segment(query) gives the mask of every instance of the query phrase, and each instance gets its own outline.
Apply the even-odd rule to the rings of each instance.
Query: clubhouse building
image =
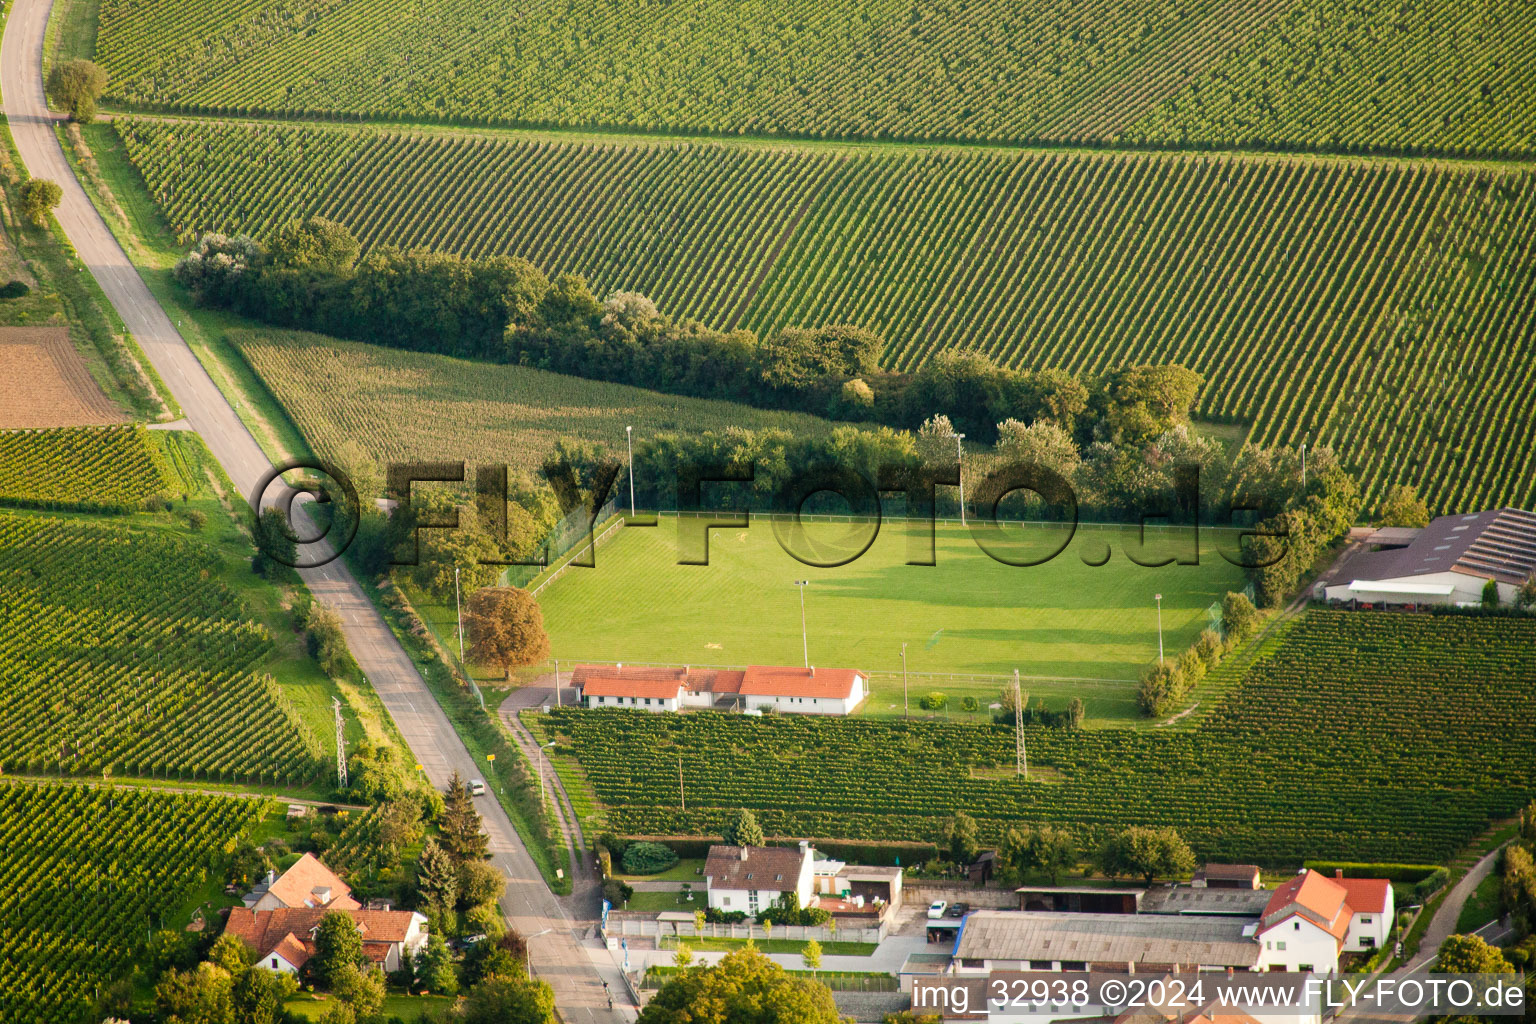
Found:
[[[579,665],[570,676],[579,704],[587,708],[618,708],[659,712],[674,712],[691,708],[741,711],[752,714],[767,711],[813,714],[847,715],[857,710],[868,696],[868,677],[858,670],[751,666],[743,670],[705,669],[690,667],[625,666],[621,665]]]

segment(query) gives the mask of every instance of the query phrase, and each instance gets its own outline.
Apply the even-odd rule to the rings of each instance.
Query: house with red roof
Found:
[[[1387,879],[1345,879],[1340,871],[1332,879],[1308,868],[1274,890],[1264,910],[1254,936],[1261,946],[1258,969],[1327,972],[1336,971],[1341,953],[1376,949],[1386,941],[1394,911],[1394,897]]]
[[[796,713],[847,715],[858,709],[868,695],[868,676],[854,669],[800,668],[751,666],[743,670],[700,669],[692,667],[625,666],[621,665],[578,665],[570,679],[579,703],[588,708],[617,708],[654,711],[676,711],[690,707],[757,712],[768,710]]]
[[[399,970],[406,958],[415,954],[427,940],[427,920],[422,914],[408,911],[347,909],[289,908],[261,911],[238,906],[231,911],[224,932],[238,937],[256,952],[255,965],[269,970],[297,974],[315,953],[314,940],[322,919],[330,913],[345,914],[361,935],[364,955],[373,964],[387,971]]]
[[[353,910],[361,907],[360,903],[351,897],[351,888],[311,853],[306,853],[280,876],[275,877],[269,872],[266,880],[255,887],[245,901],[251,909],[261,911],[290,908]]]

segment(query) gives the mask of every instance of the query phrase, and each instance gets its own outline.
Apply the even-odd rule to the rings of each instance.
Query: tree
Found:
[[[525,973],[517,958],[498,941],[481,941],[472,945],[466,955],[463,967],[464,982],[473,986],[491,977],[522,977]]]
[[[1389,527],[1422,528],[1429,524],[1430,518],[1426,503],[1418,496],[1415,488],[1409,485],[1395,485],[1389,489],[1378,510],[1378,520],[1381,525]]]
[[[802,960],[806,968],[812,971],[813,976],[821,969],[822,965],[823,952],[820,943],[814,939],[806,942],[802,950]]]
[[[1481,604],[1484,609],[1492,610],[1498,608],[1500,604],[1500,595],[1497,581],[1490,578],[1484,584],[1481,595]]]
[[[1096,859],[1099,869],[1108,877],[1139,876],[1149,885],[1157,876],[1168,877],[1181,875],[1193,871],[1195,860],[1192,851],[1173,828],[1150,828],[1137,826],[1129,828],[1107,838],[1101,846]]]
[[[357,925],[349,915],[340,911],[331,911],[321,918],[314,939],[315,953],[308,963],[319,981],[332,986],[337,978],[342,977],[347,967],[357,968],[365,964],[362,935]]]
[[[480,906],[494,906],[504,893],[506,884],[505,877],[495,866],[484,860],[469,860],[459,866],[458,903],[466,910]]]
[[[951,860],[958,865],[965,866],[974,862],[979,852],[979,843],[977,826],[974,818],[963,812],[959,812],[946,821],[942,829],[939,844],[941,850],[947,852]]]
[[[679,970],[686,969],[691,966],[694,960],[694,955],[692,947],[686,943],[679,943],[673,959],[674,964]]]
[[[81,59],[75,59],[56,64],[50,72],[46,86],[47,93],[57,104],[69,111],[72,120],[81,123],[90,123],[95,117],[96,103],[106,86],[108,78],[107,73],[92,61]]]
[[[451,855],[438,844],[435,838],[428,838],[418,859],[417,882],[418,888],[427,905],[441,915],[447,913],[455,906],[457,899],[458,871]]]
[[[749,809],[741,808],[735,815],[724,831],[723,839],[727,845],[742,846],[763,846],[765,842],[764,832],[755,815]]]
[[[471,647],[469,654],[472,661],[498,665],[504,669],[510,682],[514,668],[539,662],[549,655],[549,643],[538,604],[527,591],[513,587],[481,589],[471,596],[464,620]]]
[[[283,511],[275,507],[268,507],[260,512],[256,520],[254,535],[256,550],[252,565],[254,572],[268,579],[280,579],[297,560],[296,537],[291,531]]]
[[[460,862],[483,859],[487,854],[488,838],[482,831],[483,823],[473,804],[473,799],[456,771],[451,778],[440,818],[440,824],[445,846],[454,859]]]
[[[215,233],[205,233],[199,241],[198,248],[182,257],[173,267],[173,278],[192,293],[194,300],[200,304],[228,304],[234,301],[248,274],[260,267],[265,257],[261,245],[245,235],[231,237]]]
[[[346,965],[333,973],[330,983],[331,992],[349,1007],[358,1018],[369,1018],[381,1013],[385,996],[385,981],[383,973],[378,970],[361,970],[355,965]]]
[[[62,199],[62,190],[57,183],[47,179],[31,178],[23,185],[21,191],[21,205],[23,214],[36,226],[41,227],[46,224],[49,212],[58,207]]]
[[[254,951],[243,941],[237,937],[226,932],[218,937],[209,949],[206,959],[233,975],[240,974],[252,964],[254,959]]]
[[[668,979],[639,1015],[638,1024],[842,1024],[830,990],[817,982],[794,978],[753,947],[731,952],[713,967],[692,969]]]
[[[1000,852],[1003,860],[1020,872],[1040,871],[1049,875],[1052,885],[1056,884],[1059,876],[1076,865],[1078,853],[1075,841],[1068,831],[1051,826],[1038,826],[1021,831],[1010,830],[1006,833]]]
[[[942,1024],[943,1017],[938,1014],[922,1014],[909,1010],[886,1014],[883,1020],[883,1024]]]
[[[1532,573],[1524,582],[1516,592],[1515,601],[1516,607],[1522,609],[1536,609],[1536,573]]]
[[[518,972],[510,975],[494,975],[470,989],[450,1020],[466,1024],[555,1024],[554,992],[546,982],[530,979]]]
[[[300,220],[288,222],[278,232],[269,250],[270,261],[274,266],[294,269],[309,270],[329,274],[341,274],[351,269],[360,252],[360,245],[348,228],[341,224],[318,216],[313,216]]]
[[[1228,591],[1222,599],[1222,629],[1228,640],[1235,644],[1247,638],[1258,625],[1261,615],[1250,599],[1244,593]]]
[[[453,963],[452,954],[443,937],[434,931],[414,957],[414,967],[417,979],[422,986],[434,993],[444,995],[457,995],[459,986]]]
[[[1441,944],[1435,970],[1445,973],[1509,973],[1513,971],[1513,967],[1498,948],[1491,946],[1481,937],[1473,935],[1452,935]]]
[[[155,989],[155,1004],[162,1017],[173,1024],[230,1024],[234,1021],[233,982],[230,973],[212,963],[204,962],[189,971],[171,970],[162,975]]]

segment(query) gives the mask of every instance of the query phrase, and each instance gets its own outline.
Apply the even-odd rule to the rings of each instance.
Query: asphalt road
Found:
[[[186,417],[248,501],[271,465],[239,417],[175,329],[76,180],[53,132],[54,119],[46,107],[41,72],[43,39],[53,0],[14,0],[0,51],[0,87],[12,135],[29,175],[55,180],[64,192],[55,216],[79,255],[186,413]],[[634,1013],[611,1010],[602,982],[607,981],[617,997],[623,990],[616,972],[576,939],[576,926],[547,887],[507,817],[493,799],[478,799],[495,863],[507,876],[507,891],[501,905],[513,928],[530,940],[532,971],[553,986],[562,1018],[575,1024],[631,1020]],[[455,769],[466,778],[484,775],[458,738],[411,661],[343,564],[336,562],[300,574],[316,599],[338,613],[352,652],[432,782],[441,788]]]

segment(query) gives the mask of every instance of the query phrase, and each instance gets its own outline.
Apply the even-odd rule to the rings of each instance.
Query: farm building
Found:
[[[1386,942],[1395,909],[1390,885],[1385,879],[1346,879],[1304,870],[1273,891],[1174,887],[1158,891],[1157,900],[1139,890],[1125,890],[1126,905],[1073,903],[1059,898],[1048,902],[1037,898],[1050,889],[1019,890],[1024,911],[981,910],[966,916],[955,944],[955,970],[960,973],[996,970],[1085,971],[1271,970],[1336,972],[1341,953],[1373,950]],[[1057,891],[1068,896],[1078,889]]]
[[[867,677],[857,670],[751,666],[743,670],[703,669],[691,667],[624,666],[620,665],[578,665],[570,679],[579,703],[588,708],[621,708],[657,711],[676,711],[687,708],[755,711],[770,710],[799,713],[847,715],[861,706],[868,692]]]
[[[1235,864],[1207,863],[1194,873],[1191,885],[1196,888],[1251,889],[1256,890],[1261,888],[1261,871],[1258,866],[1247,864]]]
[[[1496,582],[1501,603],[1511,603],[1518,588],[1536,571],[1536,513],[1510,507],[1474,513],[1439,517],[1419,531],[1395,529],[1377,531],[1369,540],[1379,549],[1363,553],[1347,564],[1350,581],[1324,588],[1328,601],[1378,605],[1479,604],[1487,581]]]

